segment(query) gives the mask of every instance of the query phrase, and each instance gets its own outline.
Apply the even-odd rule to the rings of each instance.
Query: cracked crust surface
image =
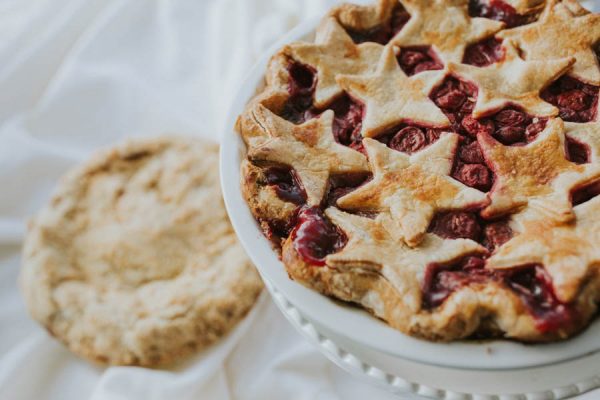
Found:
[[[251,308],[262,288],[260,277],[238,243],[222,202],[218,176],[218,146],[201,140],[178,137],[161,137],[150,139],[137,139],[95,155],[91,160],[66,175],[48,205],[31,222],[24,248],[24,258],[20,282],[31,316],[76,354],[101,364],[155,366],[171,363],[212,343],[227,333]]]

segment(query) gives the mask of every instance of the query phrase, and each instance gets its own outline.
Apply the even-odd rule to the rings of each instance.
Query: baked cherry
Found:
[[[413,125],[402,124],[391,129],[387,132],[375,138],[392,149],[410,154],[421,150],[439,139],[442,131],[443,130]]]
[[[481,228],[479,224],[477,216],[475,213],[463,211],[451,211],[436,215],[431,224],[430,231],[441,237],[449,239],[454,239],[463,238],[477,241],[481,233]]]
[[[463,59],[463,63],[481,67],[487,66],[497,62],[503,59],[505,54],[505,50],[502,46],[502,40],[492,37],[491,37],[470,45],[466,48]]]
[[[512,238],[513,232],[509,225],[506,221],[499,221],[490,223],[484,227],[483,232],[483,239],[482,244],[487,247],[489,251],[493,251],[505,243]]]
[[[413,153],[427,146],[428,140],[425,132],[417,127],[411,126],[403,128],[394,135],[389,143],[389,147],[396,150],[408,153]]]
[[[545,128],[547,120],[544,118],[534,118],[531,123],[528,124],[525,130],[525,138],[527,142],[533,141],[541,131]]]
[[[347,239],[344,233],[331,223],[319,207],[312,207],[310,208],[304,208],[299,212],[296,225],[291,234],[294,248],[303,259],[308,263],[314,265],[324,265],[326,256],[336,252],[345,246]]]
[[[517,143],[525,141],[525,129],[521,127],[511,126],[503,127],[499,128],[496,132],[496,136],[499,141],[504,144],[508,145]]]
[[[493,183],[493,177],[492,173],[488,167],[482,164],[468,164],[458,163],[452,174],[453,177],[467,186],[472,187],[485,192],[489,191]]]
[[[349,35],[356,44],[367,42],[375,42],[384,45],[388,43],[390,39],[398,33],[410,18],[410,14],[404,9],[400,3],[396,3],[396,4],[392,11],[389,19],[382,24],[365,30],[357,30],[346,27],[346,30]]]
[[[485,262],[482,255],[471,255],[448,264],[440,264],[434,263],[426,266],[422,285],[422,307],[426,309],[431,309],[439,306],[455,291],[463,287],[473,283],[486,283],[493,273],[485,268]]]
[[[469,129],[478,133],[487,133],[491,130],[494,137],[500,142],[505,145],[520,145],[525,144],[535,139],[540,132],[545,128],[547,120],[546,118],[535,117],[528,114],[522,110],[514,107],[510,107],[501,110],[493,115],[477,120],[478,124],[486,126],[486,130],[481,129],[477,130],[478,126],[467,117],[463,121],[463,126],[467,125],[465,129],[469,133]],[[464,124],[466,120],[470,124]]]
[[[521,299],[535,318],[536,326],[541,332],[551,332],[571,324],[577,315],[574,309],[568,305],[561,302],[555,295],[551,278],[541,265],[534,265],[504,270],[498,273],[502,278],[504,283],[514,291]]]
[[[443,65],[430,46],[421,46],[419,47],[405,47],[400,49],[400,52],[397,58],[399,64],[403,71],[409,76],[428,70],[439,70],[443,68]]]
[[[460,160],[465,163],[470,164],[484,164],[484,158],[482,154],[481,149],[477,141],[474,141],[469,144],[459,147],[458,155]]]
[[[480,134],[493,134],[495,127],[493,120],[485,120],[481,121],[474,118],[470,115],[465,116],[461,122],[461,126],[464,130],[468,134],[475,137]]]
[[[297,177],[294,170],[287,167],[270,167],[265,170],[264,174],[266,183],[274,187],[278,197],[285,201],[300,205],[305,203],[306,199],[306,194]]]
[[[541,92],[541,98],[559,108],[559,115],[563,120],[573,122],[588,122],[594,120],[597,115],[599,87],[585,83],[575,78],[568,76],[562,76],[547,88]]]
[[[474,103],[477,96],[477,88],[473,84],[460,80],[453,76],[449,76],[437,87],[432,90],[430,97],[437,106],[441,108],[451,122],[453,130],[458,133],[465,134],[470,134],[462,125],[462,121],[470,115],[474,107]],[[466,124],[472,131],[476,127],[468,125],[473,121],[467,121]]]
[[[568,160],[578,164],[584,164],[590,162],[589,151],[589,147],[585,144],[577,141],[569,137],[566,137],[566,155]]]
[[[296,62],[290,62],[287,67],[289,75],[288,86],[289,97],[279,115],[291,122],[298,124],[302,123],[314,116],[310,111],[313,105],[313,98],[316,82],[316,72],[312,67]]]
[[[334,110],[333,132],[334,136],[339,143],[353,148],[362,152],[362,137],[361,133],[363,113],[363,105],[344,94],[336,99],[328,108]]]
[[[521,15],[510,5],[500,0],[469,0],[469,14],[473,17],[482,17],[504,22],[507,28],[523,25],[534,21],[537,15]]]

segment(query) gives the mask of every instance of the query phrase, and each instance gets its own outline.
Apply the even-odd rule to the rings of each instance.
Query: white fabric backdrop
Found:
[[[334,0],[0,0],[0,189],[0,372],[0,400],[41,399],[79,400],[170,399],[389,399],[393,397],[357,381],[325,359],[292,329],[265,295],[251,314],[226,340],[174,371],[157,371],[126,367],[102,369],[84,362],[69,353],[28,318],[16,286],[20,246],[27,220],[48,198],[58,177],[98,147],[109,145],[127,136],[146,136],[168,132],[206,136],[216,140],[231,95],[256,57],[284,32],[302,20],[322,14]],[[584,397],[597,398],[599,392]]]

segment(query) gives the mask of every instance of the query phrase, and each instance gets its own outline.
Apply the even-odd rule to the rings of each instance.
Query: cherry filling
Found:
[[[487,166],[484,161],[479,145],[476,141],[463,138],[460,139],[458,151],[458,157],[456,157],[451,176],[467,186],[475,188],[484,192],[489,191],[493,185],[494,180],[494,176],[492,172]]]
[[[422,307],[426,309],[432,309],[439,306],[455,291],[467,285],[478,283],[483,284],[487,283],[492,276],[492,271],[485,269],[485,262],[482,256],[478,255],[471,255],[447,265],[433,263],[428,265],[425,270],[422,287]]]
[[[262,228],[267,239],[276,245],[281,247],[281,242],[282,238],[287,238],[292,230],[296,222],[297,215],[295,215],[288,220],[270,219],[261,220],[259,221]]]
[[[575,206],[586,202],[599,195],[600,195],[600,181],[596,181],[591,183],[574,189],[571,193],[571,197],[572,205]]]
[[[461,124],[464,118],[470,115],[473,110],[477,95],[477,87],[471,83],[460,80],[453,76],[449,76],[437,87],[431,92],[430,97],[434,102],[446,115],[450,121],[453,129],[456,133],[466,134],[468,133]]]
[[[323,201],[323,204],[325,208],[329,206],[337,206],[337,200],[341,197],[347,194],[366,183],[368,181],[372,179],[372,174],[368,173],[349,173],[341,175],[337,175],[330,177],[328,189],[327,193]]]
[[[294,170],[286,167],[270,167],[264,171],[266,183],[274,187],[277,195],[280,199],[299,205],[306,203],[306,194]]]
[[[304,208],[299,212],[296,226],[291,233],[294,247],[301,257],[310,264],[320,266],[325,265],[325,257],[330,254],[335,253],[345,246],[347,238],[343,232],[331,223],[324,214],[322,210],[316,207]]]
[[[288,88],[288,92],[290,96],[286,102],[280,114],[280,116],[291,122],[298,124],[304,122],[314,116],[308,111],[312,108],[314,91],[316,86],[316,72],[312,67],[296,62],[290,62],[287,67],[289,75]]]
[[[381,135],[376,138],[379,141],[387,145],[392,149],[410,154],[421,150],[436,141],[440,137],[442,130],[438,129],[417,126],[413,125],[402,124]]]
[[[506,220],[494,221],[488,221],[483,219],[474,211],[449,211],[439,213],[435,215],[429,227],[428,231],[446,239],[470,239],[482,244],[491,252],[508,241],[514,235]]]
[[[567,136],[566,139],[566,155],[568,160],[575,163],[580,164],[585,164],[590,162],[589,147],[585,144],[579,142]]]
[[[345,29],[349,35],[356,44],[367,42],[375,42],[384,45],[388,43],[390,39],[396,35],[403,27],[410,18],[409,14],[398,2],[392,11],[391,18],[382,24],[374,27],[367,30],[359,31],[348,28]]]
[[[541,93],[541,98],[559,108],[559,115],[563,120],[573,122],[588,122],[596,119],[597,114],[599,87],[582,82],[570,76],[562,76]]]
[[[504,109],[484,120],[484,122],[494,127],[494,131],[493,136],[500,142],[506,145],[522,145],[534,140],[541,131],[546,127],[547,118],[534,117],[517,108],[512,107]]]
[[[466,48],[462,63],[482,67],[487,66],[497,62],[503,59],[505,54],[505,50],[502,46],[502,40],[491,37],[470,45]]]
[[[515,27],[518,26],[533,22],[536,18],[536,15],[521,15],[510,5],[500,0],[469,0],[469,13],[471,17],[482,17],[504,22],[507,28]]]
[[[334,111],[333,133],[338,143],[345,145],[359,151],[364,152],[362,144],[362,137],[361,133],[363,114],[363,105],[351,99],[348,95],[345,94],[338,98],[328,107]]]
[[[345,93],[337,98],[324,109],[319,109],[313,106],[313,99],[316,86],[316,79],[315,70],[308,66],[295,62],[291,62],[288,66],[289,78],[288,91],[290,96],[284,106],[280,116],[293,123],[299,124],[316,117],[328,109],[334,110],[333,133],[337,142],[363,152],[361,132],[364,106],[351,98]]]
[[[397,58],[398,63],[404,72],[409,76],[428,70],[439,70],[443,68],[443,65],[433,50],[430,46],[421,46],[417,47],[407,47],[401,48],[400,52]]]
[[[549,332],[557,330],[567,325],[571,324],[577,315],[576,310],[569,305],[563,303],[556,297],[550,277],[541,265],[532,265],[506,270],[496,272],[505,284],[514,291],[518,295],[534,317],[536,322],[537,329],[542,332]]]
[[[562,303],[555,295],[551,280],[545,270],[539,265],[526,266],[505,270],[494,270],[486,269],[484,259],[478,255],[469,256],[447,265],[431,264],[426,267],[422,288],[423,293],[422,306],[426,309],[431,309],[439,306],[456,290],[472,284],[484,284],[490,281],[494,281],[505,285],[518,295],[535,319],[537,328],[542,332],[554,331],[573,322],[577,312],[569,305]]]
[[[456,179],[468,186],[484,191],[489,191],[493,185],[494,177],[493,173],[486,165],[479,146],[474,139],[480,132],[493,133],[495,126],[489,121],[481,121],[474,119],[471,115],[477,95],[477,88],[471,83],[462,81],[450,75],[442,84],[433,90],[430,96],[434,102],[438,105],[450,120],[452,129],[461,136],[452,175]]]

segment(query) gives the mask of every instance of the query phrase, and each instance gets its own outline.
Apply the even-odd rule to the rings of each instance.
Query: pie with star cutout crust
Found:
[[[600,127],[598,104],[600,85],[600,15],[590,13],[573,0],[381,0],[366,6],[345,4],[332,9],[319,24],[313,41],[287,44],[272,57],[265,75],[265,84],[239,117],[236,128],[246,144],[246,156],[242,164],[242,192],[258,224],[279,253],[290,278],[328,296],[359,305],[401,332],[431,340],[448,341],[461,339],[505,338],[526,342],[563,340],[583,330],[595,318],[600,300]]]

